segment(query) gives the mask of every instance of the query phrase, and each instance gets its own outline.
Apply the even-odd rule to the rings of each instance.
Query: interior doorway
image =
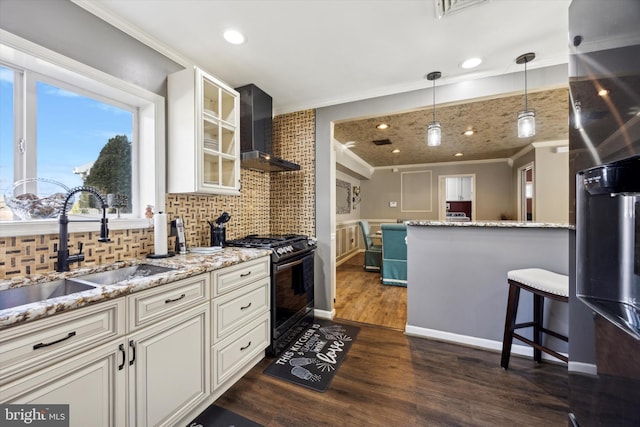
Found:
[[[535,200],[534,196],[535,192],[534,173],[534,163],[532,162],[523,166],[518,169],[518,220],[526,222],[530,222],[534,221],[534,214]]]
[[[469,221],[477,219],[476,208],[475,174],[460,174],[458,175],[443,175],[439,176],[439,220],[448,220]]]

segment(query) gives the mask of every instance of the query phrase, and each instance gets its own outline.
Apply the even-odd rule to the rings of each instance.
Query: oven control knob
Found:
[[[294,250],[292,246],[290,245],[288,246],[287,247],[287,251],[289,252],[293,252]]]
[[[276,252],[277,254],[282,255],[285,251],[286,250],[282,247],[278,248],[277,247]]]

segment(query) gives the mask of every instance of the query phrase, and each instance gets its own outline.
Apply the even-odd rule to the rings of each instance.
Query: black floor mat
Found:
[[[360,329],[356,326],[339,324],[326,320],[316,320],[300,334],[290,347],[277,358],[263,371],[266,374],[322,392],[326,391],[337,370],[345,357]]]
[[[211,405],[190,423],[186,427],[265,427],[260,424],[254,422],[233,412],[216,405]]]

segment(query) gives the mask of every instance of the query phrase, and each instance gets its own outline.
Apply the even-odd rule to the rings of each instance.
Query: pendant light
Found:
[[[527,63],[531,61],[535,58],[535,53],[526,53],[516,58],[516,63],[525,65],[524,73],[525,79],[525,110],[518,112],[518,120],[517,124],[518,128],[518,137],[521,138],[531,137],[535,135],[535,112],[528,109],[527,88]]]
[[[428,73],[426,77],[429,81],[433,81],[433,121],[428,125],[427,138],[427,146],[439,146],[441,143],[441,125],[439,121],[436,121],[435,110],[435,81],[441,77],[441,72],[437,71]]]

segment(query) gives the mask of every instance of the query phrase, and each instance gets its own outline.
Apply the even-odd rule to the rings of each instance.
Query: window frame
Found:
[[[58,85],[70,85],[71,89],[85,95],[89,95],[99,100],[133,107],[137,109],[137,118],[133,124],[133,133],[137,135],[138,142],[132,153],[132,165],[135,176],[132,192],[135,203],[132,216],[118,219],[109,217],[109,228],[115,230],[144,228],[149,226],[149,220],[144,215],[146,205],[153,205],[155,211],[163,211],[165,206],[166,181],[165,164],[165,98],[140,87],[115,77],[28,41],[3,30],[0,30],[0,57],[4,65],[10,68],[28,70],[43,77],[42,81]],[[0,221],[0,237],[7,237],[58,233],[57,218],[45,220],[26,220]],[[95,231],[96,225],[92,223],[70,222],[70,232]],[[19,143],[24,131],[16,128],[14,135],[14,148]],[[33,139],[26,135],[28,141]]]

